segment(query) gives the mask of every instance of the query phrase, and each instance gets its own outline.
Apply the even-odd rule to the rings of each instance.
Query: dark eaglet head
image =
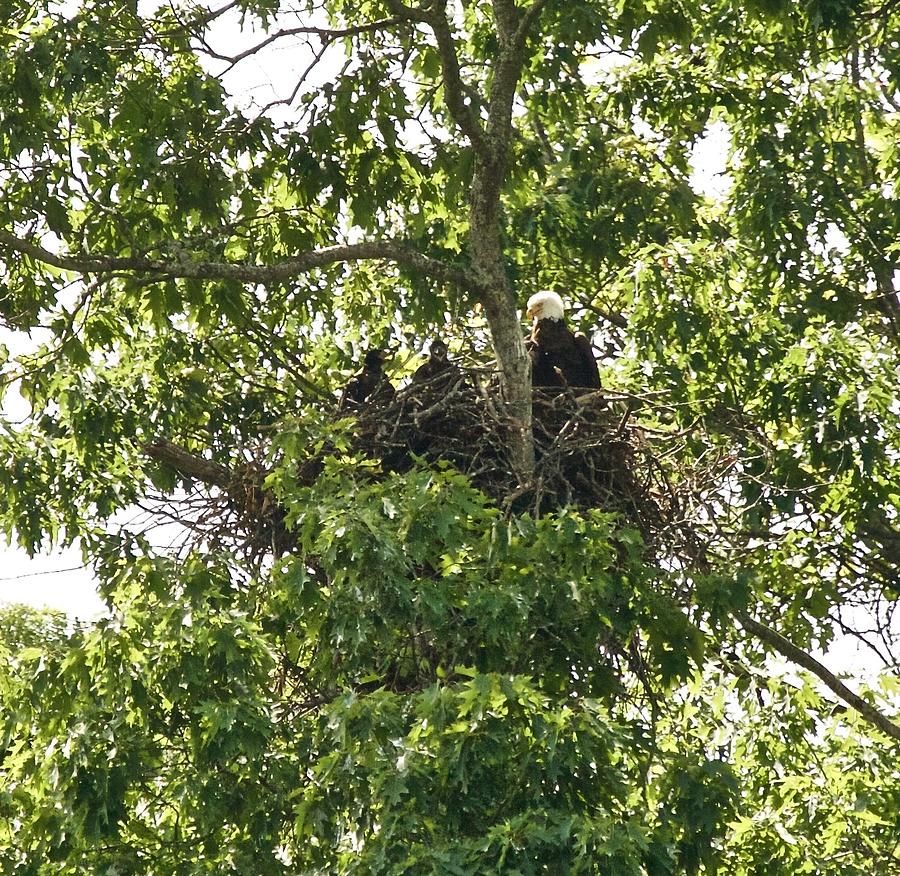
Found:
[[[389,353],[379,349],[370,349],[365,354],[364,359],[364,363],[367,368],[375,370],[379,369],[382,365],[389,357]]]
[[[429,351],[431,358],[441,361],[447,360],[448,349],[446,343],[438,339],[434,339],[431,344]]]

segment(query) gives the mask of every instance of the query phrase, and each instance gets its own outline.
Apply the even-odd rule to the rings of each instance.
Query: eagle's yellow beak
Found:
[[[533,319],[536,317],[539,310],[540,309],[538,305],[534,305],[526,310],[526,315],[528,319]]]

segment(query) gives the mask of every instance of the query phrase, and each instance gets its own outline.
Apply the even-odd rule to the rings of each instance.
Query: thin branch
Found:
[[[189,29],[194,30],[204,27],[208,25],[240,4],[241,0],[231,0],[223,6],[215,10],[208,10],[195,18],[188,21],[181,22],[182,27],[178,30],[171,30],[160,33],[158,36],[172,36],[176,35],[181,31]],[[168,9],[175,14],[176,12],[174,6],[170,4]]]
[[[174,3],[167,4],[167,10],[178,23],[177,27],[171,27],[158,31],[149,31],[149,35],[158,40],[175,38],[187,33],[194,35],[201,33],[203,29],[236,7],[240,6],[241,0],[231,0],[223,6],[215,10],[205,10],[199,15],[194,18],[181,18],[179,14],[181,10],[177,9]]]
[[[386,260],[419,272],[438,282],[448,283],[478,292],[477,284],[467,270],[421,254],[401,240],[380,240],[333,246],[307,252],[275,265],[252,265],[236,263],[183,260],[170,262],[138,256],[130,257],[96,256],[88,254],[62,255],[50,251],[38,244],[18,237],[7,230],[0,230],[0,245],[57,268],[82,274],[105,274],[123,271],[155,275],[171,278],[188,278],[208,280],[235,280],[245,283],[263,283],[283,281],[318,268],[344,262],[368,260]]]
[[[866,139],[861,108],[854,108],[853,116],[854,132],[858,166],[862,181],[869,187],[876,183],[866,149]],[[859,46],[858,42],[853,45],[850,54],[850,70],[852,84],[861,101],[862,92],[859,59]]]
[[[884,99],[894,111],[900,112],[900,103],[895,96],[895,90],[891,88],[886,83],[879,79],[876,81],[879,91]]]
[[[540,148],[543,161],[545,167],[550,168],[558,163],[556,156],[554,153],[551,141],[543,122],[535,108],[530,120],[531,127]],[[522,103],[527,107],[533,97],[523,83],[521,89],[521,95]]]
[[[277,105],[292,106],[300,90],[306,82],[309,76],[322,59],[334,42],[330,39],[324,37],[318,51],[314,53],[313,57],[296,82],[288,98],[273,101],[262,108],[261,114],[264,114]],[[334,80],[339,80],[344,74],[350,63],[349,58]]]
[[[900,4],[900,0],[887,0],[878,7],[867,12],[856,13],[861,20],[875,19],[883,17],[888,15]]]
[[[42,577],[76,571],[81,571],[89,568],[83,563],[76,566],[21,574],[9,576],[0,577],[0,582],[7,582],[18,581],[29,578]]]
[[[784,656],[816,675],[829,689],[871,723],[887,735],[900,741],[900,727],[867,701],[851,690],[823,665],[811,656],[775,631],[752,618],[744,612],[736,612],[735,616],[743,627]]]
[[[216,55],[217,59],[229,62],[229,70],[241,61],[257,53],[270,44],[286,37],[301,35],[307,35],[318,36],[329,42],[341,38],[384,30],[396,25],[408,23],[408,19],[401,17],[393,17],[351,27],[337,29],[333,29],[310,26],[301,26],[282,29],[270,34],[260,42],[233,56]]]

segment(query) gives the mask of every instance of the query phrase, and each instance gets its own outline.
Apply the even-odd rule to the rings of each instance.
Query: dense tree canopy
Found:
[[[0,41],[0,386],[11,413],[0,419],[0,523],[8,537],[32,552],[74,542],[94,569],[110,616],[85,629],[13,608],[0,617],[0,864],[4,874],[394,873],[869,874],[900,870],[896,600],[900,587],[900,306],[897,295],[900,84],[900,14],[893,2],[450,0],[237,0],[221,5],[4,0]],[[559,290],[597,346],[604,389],[588,404],[625,424],[649,479],[631,478],[663,519],[651,530],[619,503],[540,505],[523,301],[540,288]],[[508,442],[509,491],[492,494],[450,464],[419,456],[393,469],[361,447],[359,425],[336,411],[340,391],[368,347],[393,347],[390,375],[399,386],[417,369],[426,340],[440,335],[472,375]],[[706,197],[693,181],[691,155],[711,127],[727,135],[729,185],[721,198]],[[286,58],[278,98],[263,106],[230,91],[238,71],[273,50]],[[818,657],[843,632],[866,645],[853,668]],[[223,50],[224,32],[240,20],[242,48]]]

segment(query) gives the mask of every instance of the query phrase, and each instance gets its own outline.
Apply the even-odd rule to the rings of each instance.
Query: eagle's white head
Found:
[[[564,319],[565,306],[560,296],[552,291],[541,291],[528,298],[526,314],[528,318],[535,320],[549,319],[560,320]]]

